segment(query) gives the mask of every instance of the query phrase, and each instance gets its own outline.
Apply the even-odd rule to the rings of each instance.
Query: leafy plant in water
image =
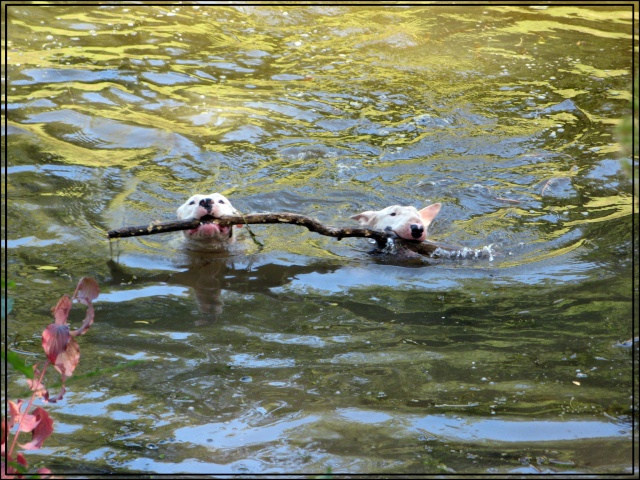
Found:
[[[1,454],[2,460],[2,478],[24,478],[28,470],[28,464],[22,452],[15,453],[18,446],[24,450],[40,449],[44,442],[53,433],[53,421],[45,409],[41,407],[32,407],[37,397],[43,397],[44,401],[53,403],[63,398],[65,391],[65,380],[72,375],[79,362],[80,350],[75,337],[84,335],[94,321],[94,310],[91,302],[99,296],[99,288],[97,282],[90,278],[85,277],[80,280],[72,297],[64,295],[52,309],[54,320],[42,333],[42,345],[47,357],[43,366],[27,366],[21,358],[13,352],[3,352],[7,361],[17,370],[25,374],[30,388],[33,392],[25,408],[23,409],[24,400],[8,401],[9,418],[2,418]],[[60,373],[62,384],[59,393],[53,397],[42,382],[46,371],[50,364]],[[86,315],[80,327],[72,332],[67,321],[74,300],[87,306]],[[31,441],[25,444],[17,444],[20,432],[32,433]],[[45,476],[51,473],[49,469],[41,468],[36,473]],[[14,434],[10,434],[12,429],[17,426]]]

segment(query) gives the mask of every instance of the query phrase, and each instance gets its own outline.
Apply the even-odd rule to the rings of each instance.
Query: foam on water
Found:
[[[489,261],[493,261],[495,252],[493,248],[493,244],[476,249],[464,247],[459,250],[449,250],[438,247],[431,255],[433,257],[442,257],[456,259],[462,258],[463,259],[477,259],[488,258]]]

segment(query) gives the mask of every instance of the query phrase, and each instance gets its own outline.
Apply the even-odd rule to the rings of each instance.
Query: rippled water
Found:
[[[634,417],[632,304],[637,291],[637,247],[632,242],[633,190],[621,164],[630,162],[617,142],[616,125],[629,111],[631,96],[632,20],[630,7],[426,6],[422,7],[252,6],[10,6],[7,11],[6,117],[7,277],[15,281],[14,310],[6,321],[8,347],[39,356],[41,331],[50,320],[50,307],[83,276],[94,276],[101,285],[94,326],[81,340],[82,360],[63,403],[46,406],[55,420],[55,434],[42,450],[29,453],[30,461],[60,472],[255,473],[526,473],[549,472],[614,473],[631,472]],[[441,201],[443,209],[430,229],[430,239],[457,246],[459,254],[410,263],[391,256],[371,256],[366,239],[329,239],[288,224],[251,227],[265,247],[256,246],[243,228],[239,243],[227,252],[194,254],[184,250],[179,232],[107,243],[107,230],[175,218],[175,209],[193,193],[223,192],[241,212],[287,211],[309,215],[329,225],[354,225],[350,215],[395,204],[421,206]],[[24,394],[18,374],[7,377],[11,398]]]

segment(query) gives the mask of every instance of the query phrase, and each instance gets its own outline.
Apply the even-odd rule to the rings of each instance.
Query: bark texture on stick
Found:
[[[315,233],[340,239],[350,237],[370,238],[375,240],[380,248],[385,248],[389,239],[400,242],[409,249],[424,255],[429,255],[440,247],[430,242],[415,242],[398,239],[392,234],[388,234],[379,230],[362,227],[339,227],[326,226],[314,219],[303,215],[285,212],[277,213],[255,213],[243,215],[225,216],[212,220],[218,224],[224,226],[247,224],[293,224],[303,226]],[[165,222],[133,227],[125,227],[107,232],[109,238],[122,238],[155,234],[196,228],[201,222],[196,219]]]
[[[195,218],[190,220],[180,220],[164,222],[153,223],[146,225],[139,226],[125,227],[109,231],[108,236],[109,239],[116,238],[123,238],[135,236],[141,236],[175,231],[186,230],[196,228],[201,222]]]

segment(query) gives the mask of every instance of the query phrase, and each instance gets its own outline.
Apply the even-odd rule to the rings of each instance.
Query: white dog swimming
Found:
[[[412,206],[404,206],[396,205],[390,206],[378,211],[366,211],[349,218],[356,220],[362,225],[385,231],[392,231],[399,237],[403,239],[417,241],[422,241],[426,240],[428,227],[441,210],[441,203],[436,203],[419,210]]]
[[[187,220],[195,218],[201,220],[200,224],[197,228],[183,231],[184,235],[190,241],[190,247],[194,246],[197,248],[214,248],[229,245],[235,242],[235,226],[221,226],[213,222],[214,219],[226,215],[236,215],[239,213],[232,205],[226,197],[219,193],[213,193],[211,194],[197,194],[192,196],[181,206],[177,210],[177,217],[181,220]],[[238,228],[242,225],[236,225]]]

